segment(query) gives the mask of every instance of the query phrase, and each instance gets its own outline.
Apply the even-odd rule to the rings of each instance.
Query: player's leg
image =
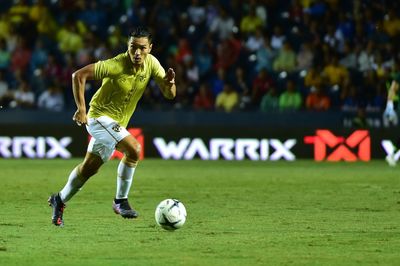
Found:
[[[117,175],[117,183],[116,196],[113,203],[113,208],[115,212],[125,218],[136,218],[139,214],[134,210],[133,210],[129,204],[128,199],[128,195],[132,184],[133,178],[134,173],[139,160],[140,151],[141,147],[139,143],[132,135],[128,135],[117,144],[116,149],[124,153],[124,157],[120,162],[118,166]]]
[[[70,174],[67,182],[63,189],[59,193],[51,195],[48,201],[53,210],[52,215],[52,223],[58,226],[63,226],[63,212],[65,207],[65,203],[71,199],[81,188],[88,179],[96,173],[103,163],[102,158],[97,155],[88,152],[85,157],[82,163],[75,167]]]
[[[83,162],[74,168],[70,174],[67,183],[64,187],[59,193],[61,200],[65,203],[71,199],[81,188],[88,179],[92,176],[96,174],[103,163],[103,160],[98,155],[87,152]]]
[[[387,154],[386,158],[385,158],[388,164],[393,167],[397,165],[397,161],[399,160],[400,154],[400,148],[399,150],[400,144],[400,138],[398,138],[396,143],[395,145],[391,142],[389,141],[383,142],[383,144],[385,151]]]

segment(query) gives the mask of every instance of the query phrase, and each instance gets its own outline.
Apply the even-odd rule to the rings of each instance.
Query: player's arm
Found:
[[[396,96],[397,92],[399,89],[399,83],[396,81],[398,80],[393,80],[390,86],[388,93],[387,101],[386,106],[384,113],[385,116],[391,121],[397,120],[397,115],[394,109],[394,105],[393,103]]]
[[[76,71],[72,75],[72,87],[74,98],[78,110],[74,113],[73,119],[79,126],[83,124],[87,124],[86,108],[85,99],[85,90],[86,80],[94,79],[94,64],[90,64]]]
[[[399,83],[395,80],[393,80],[390,87],[388,92],[388,96],[387,101],[391,101],[393,102],[397,93],[397,92],[399,88]]]
[[[175,75],[175,73],[173,69],[171,68],[169,68],[161,84],[160,83],[160,87],[161,91],[165,98],[170,99],[174,99],[176,95]]]

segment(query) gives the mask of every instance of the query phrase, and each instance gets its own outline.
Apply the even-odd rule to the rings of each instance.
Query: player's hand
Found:
[[[164,78],[165,83],[168,84],[174,84],[175,82],[175,73],[173,69],[171,68],[169,68]]]
[[[73,119],[79,127],[80,126],[83,124],[87,124],[87,117],[86,112],[85,112],[78,110],[77,110],[73,116]]]

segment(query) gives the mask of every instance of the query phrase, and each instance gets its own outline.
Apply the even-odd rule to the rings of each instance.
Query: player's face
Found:
[[[128,44],[128,52],[133,63],[133,64],[137,66],[142,65],[146,57],[150,52],[152,47],[152,44],[150,44],[148,38],[144,37],[137,38],[131,37],[130,38]]]

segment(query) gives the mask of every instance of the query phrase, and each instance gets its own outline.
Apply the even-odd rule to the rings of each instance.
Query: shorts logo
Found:
[[[112,130],[114,130],[116,132],[120,132],[121,130],[121,128],[119,124],[115,124],[112,128]]]

